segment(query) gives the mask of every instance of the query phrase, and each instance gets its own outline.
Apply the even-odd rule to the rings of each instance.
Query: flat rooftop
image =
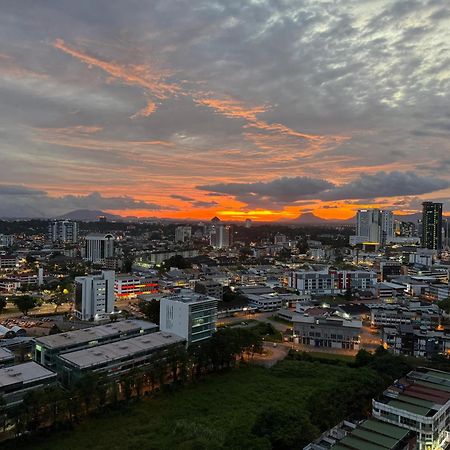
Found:
[[[386,423],[381,422],[374,419],[368,419],[357,427],[357,428],[336,444],[332,446],[332,450],[389,450],[394,448],[408,435],[409,430],[405,429]]]
[[[197,293],[192,291],[193,292],[183,292],[168,296],[169,297],[163,297],[164,300],[169,300],[183,303],[188,304],[196,304],[207,301],[213,301],[217,302],[218,300],[216,298],[202,294]]]
[[[115,335],[118,335],[140,329],[147,331],[154,329],[158,329],[157,325],[153,323],[141,320],[126,320],[82,329],[63,333],[36,338],[36,343],[50,349],[55,349],[81,345],[94,340],[106,339]]]
[[[165,347],[169,345],[185,342],[185,339],[172,333],[162,332],[158,332],[127,339],[123,341],[119,341],[101,345],[94,347],[67,353],[60,356],[60,359],[79,369],[89,368],[94,368],[99,365],[116,361],[126,357],[153,350]]]
[[[12,385],[21,384],[25,385],[28,383],[35,382],[41,380],[45,381],[56,377],[55,373],[43,367],[35,362],[28,362],[0,369],[0,391],[5,388]]]
[[[14,357],[13,353],[6,349],[0,347],[0,363],[13,359],[14,359]]]

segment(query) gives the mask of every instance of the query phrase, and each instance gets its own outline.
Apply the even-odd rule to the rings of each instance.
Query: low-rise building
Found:
[[[123,298],[133,298],[139,296],[137,295],[153,294],[158,292],[158,279],[152,278],[142,277],[130,274],[126,274],[124,275],[119,275],[115,277],[114,290],[116,296]]]
[[[372,271],[365,271],[361,270],[353,271],[324,270],[320,271],[299,271],[290,273],[288,279],[288,286],[298,290],[300,294],[325,295],[343,294],[349,289],[354,289],[365,290],[371,288],[375,283],[377,279],[376,273]]]
[[[62,354],[58,358],[58,370],[60,378],[63,384],[68,385],[75,383],[87,373],[95,373],[111,379],[118,377],[136,368],[141,368],[152,365],[157,361],[164,360],[167,356],[169,349],[177,346],[184,345],[186,339],[171,333],[158,332],[142,336],[133,337],[123,341],[110,343]]]
[[[0,347],[0,368],[14,364],[14,362],[15,358],[13,353],[7,349],[3,348]]]
[[[55,369],[58,355],[86,348],[90,348],[107,343],[119,341],[142,335],[153,333],[158,330],[158,326],[150,322],[139,320],[125,320],[98,326],[46,336],[36,338],[33,347],[33,360],[50,369]]]
[[[294,341],[300,344],[314,347],[337,348],[341,349],[358,350],[360,343],[360,335],[362,322],[358,320],[348,320],[337,317],[321,317],[317,318],[306,315],[295,315],[293,318],[293,333]]]
[[[392,424],[404,429],[413,431],[417,436],[417,450],[436,450],[447,447],[450,443],[448,428],[450,417],[450,373],[424,368],[419,368],[409,373],[406,377],[397,381],[391,386],[378,398],[372,401],[372,411],[373,417],[383,422]]]
[[[223,286],[221,283],[211,280],[196,280],[195,283],[195,292],[209,296],[217,299],[222,301],[223,295]]]
[[[32,391],[52,384],[56,382],[57,376],[58,375],[33,361],[2,368],[0,370],[0,395],[6,402],[6,407],[11,407],[21,403],[25,395]]]

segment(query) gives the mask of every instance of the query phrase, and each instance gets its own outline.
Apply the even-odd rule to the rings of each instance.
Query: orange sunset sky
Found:
[[[420,1],[403,8],[400,0],[316,1],[153,1],[113,2],[104,0],[45,2],[5,0],[0,17],[0,217],[55,217],[77,209],[99,210],[127,216],[209,219],[217,214],[223,220],[279,221],[310,213],[329,219],[351,218],[357,209],[368,207],[390,208],[403,215],[418,211],[423,200],[441,201],[448,212],[450,193],[450,80],[449,51],[450,27],[447,1]]]

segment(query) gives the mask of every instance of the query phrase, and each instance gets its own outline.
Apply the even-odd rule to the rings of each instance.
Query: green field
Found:
[[[258,414],[273,407],[310,415],[311,404],[320,399],[328,406],[330,398],[340,397],[344,399],[360,387],[359,392],[365,392],[369,383],[376,383],[376,373],[369,369],[354,369],[343,364],[329,365],[317,362],[285,360],[271,369],[253,366],[239,368],[226,373],[208,376],[205,381],[160,394],[154,398],[147,398],[118,410],[102,413],[101,417],[90,418],[71,431],[53,433],[44,437],[36,436],[27,444],[10,443],[3,448],[43,450],[78,449],[153,449],[157,450],[172,449],[201,449],[242,448],[241,444],[248,449],[267,448],[250,432]],[[346,408],[340,400],[334,411],[346,414]],[[339,416],[330,419],[337,420]]]

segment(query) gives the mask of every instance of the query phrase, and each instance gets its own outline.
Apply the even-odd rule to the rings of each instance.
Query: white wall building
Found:
[[[192,228],[189,226],[177,226],[175,230],[175,242],[185,242],[190,240],[192,235]]]
[[[81,320],[98,320],[106,317],[110,314],[114,312],[114,302],[115,298],[114,293],[115,275],[114,271],[102,271],[101,275],[94,275],[75,278],[75,316]]]
[[[15,239],[14,235],[10,235],[0,234],[0,247],[10,247],[14,245]]]
[[[76,243],[78,240],[78,226],[77,222],[66,220],[60,221],[54,221],[49,224],[49,237],[52,242],[69,243]]]
[[[366,209],[357,211],[357,217],[356,236],[352,236],[350,242],[354,244],[365,242],[380,244],[384,244],[390,241],[394,236],[394,221],[393,212],[391,211],[375,209]]]
[[[161,298],[160,303],[160,331],[173,333],[184,338],[189,344],[201,341],[210,338],[216,330],[217,312],[218,301],[214,298],[196,293],[190,290],[185,289],[174,295],[169,297]]]
[[[110,234],[93,233],[86,236],[86,259],[94,263],[102,263],[106,258],[110,258],[114,256],[114,236]]]
[[[215,248],[218,249],[230,247],[232,243],[232,227],[229,225],[225,225],[219,224],[213,226],[211,230],[210,239],[210,245]]]

